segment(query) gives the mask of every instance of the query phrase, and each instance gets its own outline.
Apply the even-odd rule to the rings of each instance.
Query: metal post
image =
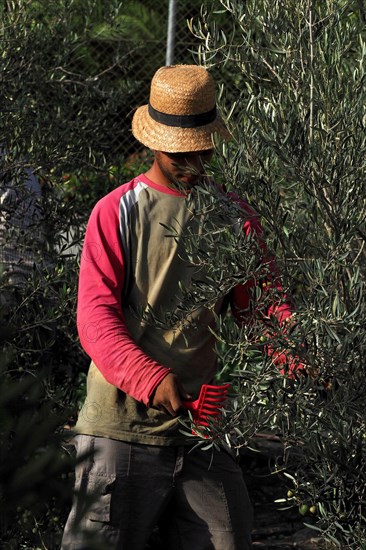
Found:
[[[169,8],[168,23],[167,38],[166,61],[167,66],[174,64],[174,53],[175,37],[176,15],[176,0],[169,0]]]

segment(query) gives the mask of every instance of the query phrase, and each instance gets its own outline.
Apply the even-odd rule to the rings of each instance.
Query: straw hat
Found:
[[[163,66],[155,74],[151,82],[150,97],[149,104],[139,107],[134,114],[132,122],[132,132],[136,139],[151,149],[167,152],[189,152],[205,150],[213,148],[212,134],[217,133],[227,140],[231,136],[216,111],[215,90],[215,83],[212,77],[205,68],[194,65]]]

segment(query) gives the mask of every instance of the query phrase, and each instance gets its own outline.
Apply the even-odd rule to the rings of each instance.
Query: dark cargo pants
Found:
[[[132,444],[100,437],[79,435],[75,437],[78,456],[89,453],[89,457],[76,467],[75,495],[72,508],[64,532],[61,550],[144,550],[154,527],[159,525],[164,550],[249,550],[251,546],[250,534],[252,522],[252,510],[240,467],[232,456],[224,450],[214,451],[191,450],[191,447],[167,447]]]

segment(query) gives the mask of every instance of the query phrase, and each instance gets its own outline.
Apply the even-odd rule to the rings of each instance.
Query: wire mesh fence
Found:
[[[200,4],[191,0],[165,0],[158,3],[154,0],[145,0],[144,2],[126,1],[123,6],[125,22],[117,31],[103,32],[103,28],[94,32],[87,47],[92,53],[94,64],[84,69],[92,73],[88,76],[94,78],[100,75],[108,75],[112,87],[118,86],[124,90],[124,102],[108,117],[113,117],[113,124],[118,120],[118,130],[109,143],[110,150],[117,154],[125,155],[141,147],[135,142],[130,133],[131,118],[135,109],[140,105],[148,101],[151,77],[159,67],[168,64],[194,63],[194,53],[198,47],[198,41],[188,29],[188,20],[199,16]],[[80,71],[80,58],[75,59],[76,71]],[[175,15],[172,22],[172,9]],[[167,56],[167,49],[171,50]]]
[[[86,144],[92,152],[100,152],[109,161],[116,155],[126,157],[140,147],[131,136],[131,121],[134,109],[148,101],[151,77],[159,67],[168,64],[195,63],[200,41],[189,29],[188,22],[200,18],[201,3],[194,0],[164,0],[158,3],[154,0],[126,0],[122,3],[112,0],[91,0],[82,5],[75,2],[68,3],[61,0],[33,2],[29,0],[7,0],[0,15],[2,22],[0,29],[0,64],[2,68],[0,123],[1,130],[0,143],[6,143],[8,150],[16,145],[23,155],[36,150],[45,151],[40,162],[52,157],[54,165],[62,170],[63,148],[74,164],[75,159],[83,157],[82,149]],[[22,129],[15,135],[15,127]],[[173,25],[171,16],[174,4]],[[168,26],[171,32],[168,41]],[[225,24],[230,27],[230,19]]]

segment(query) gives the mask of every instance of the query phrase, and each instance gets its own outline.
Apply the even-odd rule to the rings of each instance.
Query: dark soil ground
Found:
[[[249,493],[253,504],[254,514],[253,549],[269,550],[282,549],[320,550],[331,549],[319,538],[318,533],[304,524],[314,524],[314,518],[309,515],[302,517],[299,513],[297,506],[284,510],[284,503],[276,503],[275,500],[286,498],[287,488],[281,476],[274,474],[276,461],[282,457],[283,449],[280,442],[269,436],[256,438],[254,445],[255,450],[246,450],[242,452],[242,466]]]

